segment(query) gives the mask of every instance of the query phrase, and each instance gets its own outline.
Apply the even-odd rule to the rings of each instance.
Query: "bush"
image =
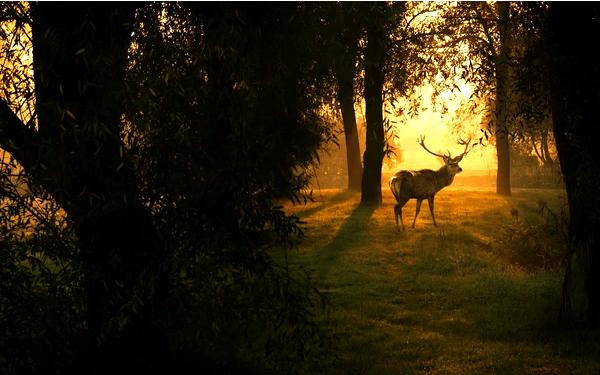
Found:
[[[511,209],[512,222],[501,227],[501,234],[498,240],[500,255],[516,265],[528,268],[557,268],[564,265],[566,261],[568,240],[567,235],[567,219],[564,210],[557,214],[548,207],[547,202],[540,199],[537,203],[537,215],[540,221],[532,225],[524,218],[519,215],[519,211],[515,208]]]
[[[0,372],[5,374],[18,373],[64,373],[74,366],[75,354],[81,345],[85,324],[83,318],[83,296],[81,286],[81,272],[75,238],[61,209],[49,198],[32,193],[23,175],[16,176],[8,171],[15,172],[14,163],[6,159],[0,166],[0,224]]]

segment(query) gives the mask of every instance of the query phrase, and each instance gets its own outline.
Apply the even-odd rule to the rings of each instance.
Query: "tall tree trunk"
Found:
[[[600,106],[600,65],[588,41],[600,38],[600,30],[597,21],[600,17],[600,8],[597,3],[573,4],[557,2],[549,4],[549,15],[547,35],[551,75],[551,102],[553,115],[554,135],[568,198],[570,219],[569,226],[570,249],[572,254],[565,275],[561,307],[561,316],[569,321],[579,323],[600,323],[600,239],[597,233],[600,226],[600,178],[598,172],[600,161],[596,137],[592,136],[593,127],[598,121],[597,110]]]
[[[362,179],[362,185],[361,205],[378,205],[382,204],[381,179],[381,171],[384,153],[383,98],[384,70],[387,44],[387,36],[384,27],[385,23],[384,15],[386,3],[374,3],[366,26],[367,36],[367,45],[365,53],[365,73],[364,94],[366,105],[366,148],[364,154],[364,167]]]
[[[338,86],[338,90],[337,95],[341,110],[344,127],[347,160],[348,180],[348,189],[357,191],[361,190],[362,167],[360,155],[360,150],[357,126],[354,105],[354,80],[358,43],[358,34],[355,30],[353,34],[343,39],[347,42],[347,50],[340,56],[336,66],[336,75]]]
[[[158,363],[169,354],[165,349],[166,339],[159,331],[157,323],[162,298],[166,288],[161,265],[165,259],[158,235],[148,213],[139,200],[135,178],[120,137],[120,122],[124,91],[124,79],[134,7],[121,4],[91,4],[65,5],[41,3],[33,7],[33,38],[36,103],[38,119],[38,147],[36,162],[25,161],[36,181],[49,191],[67,212],[72,220],[78,237],[84,274],[87,320],[90,339],[89,357],[81,359],[100,372],[118,369],[153,371],[165,363]]]
[[[497,11],[499,19],[498,26],[500,41],[500,47],[498,55],[496,58],[496,105],[495,109],[496,121],[495,131],[497,155],[497,194],[504,195],[511,195],[510,172],[510,148],[508,134],[508,121],[507,123],[508,111],[509,81],[509,54],[510,42],[509,15],[510,2],[496,2]]]

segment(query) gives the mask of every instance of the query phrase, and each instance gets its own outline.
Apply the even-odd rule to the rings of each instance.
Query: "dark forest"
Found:
[[[600,237],[600,182],[594,128],[600,103],[600,65],[591,42],[600,39],[600,6],[594,2],[287,2],[283,3],[189,2],[0,2],[0,374],[304,374],[497,373],[584,374],[600,372]],[[456,117],[454,122],[441,121],[454,143],[440,145],[439,134],[423,134],[410,146],[398,136],[407,131],[406,122],[427,110],[426,105]],[[484,177],[467,168],[484,150],[495,157],[493,170]],[[449,108],[447,97],[469,90],[460,108]],[[429,170],[410,166],[411,153],[427,161]]]

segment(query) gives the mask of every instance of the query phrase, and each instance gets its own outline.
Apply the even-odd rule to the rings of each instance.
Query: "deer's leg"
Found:
[[[435,219],[434,210],[434,196],[432,196],[428,198],[428,203],[430,211],[434,226],[437,226]]]
[[[417,199],[416,208],[415,216],[413,221],[412,228],[415,228],[415,225],[418,214],[419,214],[422,202],[422,199]]]
[[[402,230],[404,230],[404,226],[402,216],[402,208],[406,203],[409,199],[403,199],[399,201],[397,201],[397,203],[394,207],[394,213],[396,224],[397,229],[399,230],[398,223],[398,216],[400,219],[400,223],[402,227]]]
[[[394,214],[397,231],[398,229],[399,231],[398,218],[400,215],[400,221],[402,224],[402,228],[404,231],[404,227],[402,221],[402,209],[399,204],[396,204],[394,207]]]

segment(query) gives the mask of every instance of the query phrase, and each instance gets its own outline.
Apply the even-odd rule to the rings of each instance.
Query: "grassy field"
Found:
[[[548,268],[524,267],[518,264],[519,254],[509,253],[524,250],[521,242],[511,246],[512,237],[507,240],[507,227],[519,220],[532,228],[543,221],[537,210],[541,198],[558,216],[565,203],[564,192],[557,190],[515,190],[511,198],[498,197],[490,190],[449,187],[436,196],[436,217],[439,227],[433,227],[426,201],[423,205],[415,230],[410,228],[415,207],[414,199],[404,207],[406,232],[396,232],[393,216],[393,196],[384,188],[384,205],[375,209],[358,209],[359,194],[336,190],[315,191],[315,203],[285,207],[306,221],[306,237],[297,251],[291,252],[290,263],[307,270],[331,304],[328,324],[338,338],[334,351],[337,357],[334,373],[353,374],[600,374],[600,336],[598,332],[560,326],[558,319],[562,273],[560,267]],[[519,217],[510,213],[516,207]],[[527,241],[537,242],[528,235]]]

